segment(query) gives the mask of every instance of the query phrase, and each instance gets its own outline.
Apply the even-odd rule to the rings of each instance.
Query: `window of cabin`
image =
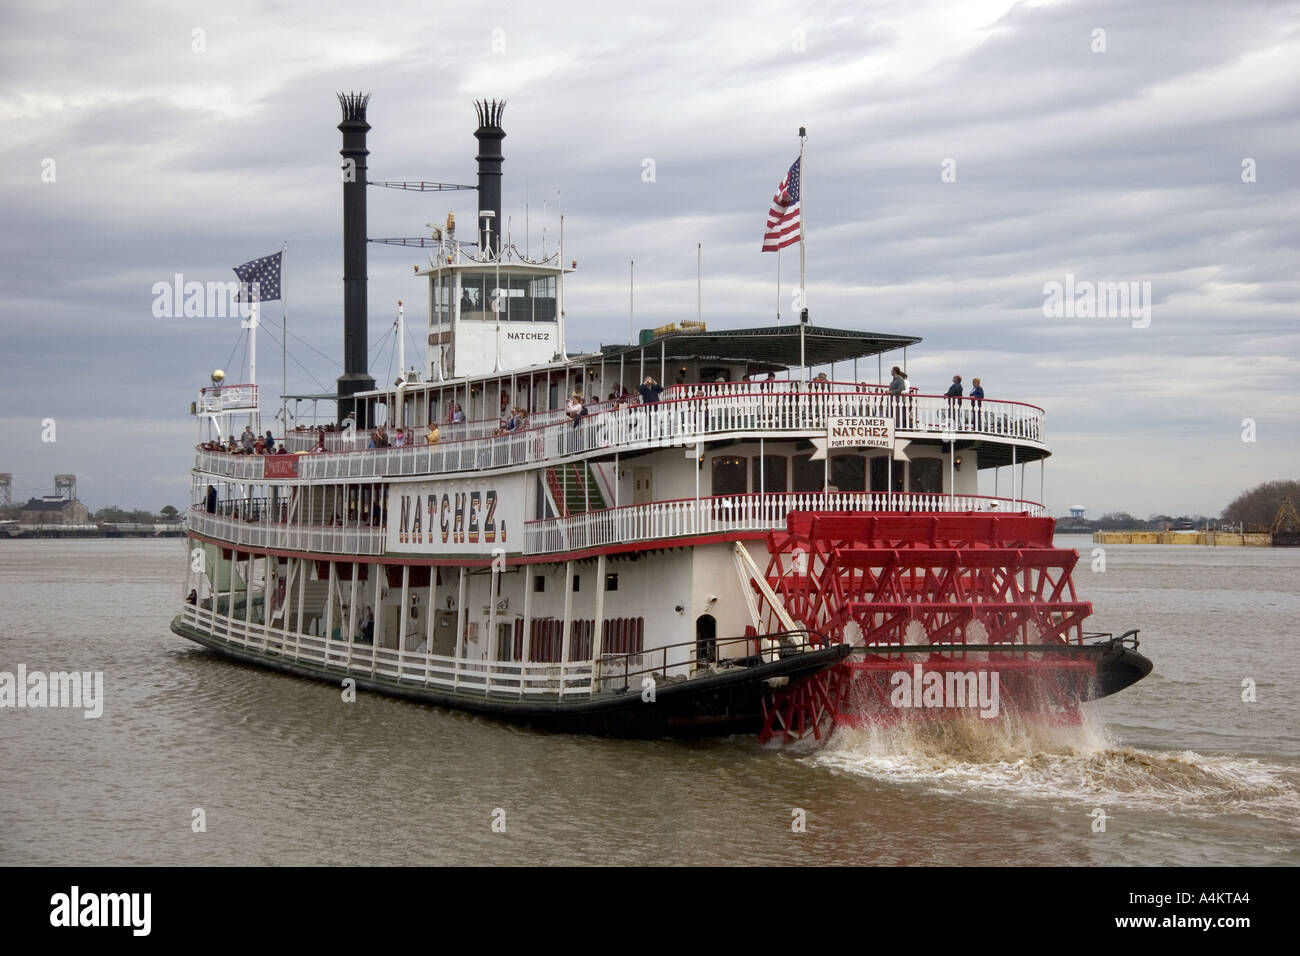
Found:
[[[481,274],[462,273],[461,277],[462,289],[461,299],[459,304],[461,320],[478,319],[487,318],[489,287],[488,277]]]
[[[528,291],[532,320],[536,322],[552,322],[556,320],[556,284],[554,276],[528,278]]]
[[[824,478],[824,462],[819,460],[813,461],[810,454],[796,456],[792,459],[793,491],[797,493],[818,493],[823,490]]]
[[[768,494],[784,494],[787,490],[786,460],[785,456],[772,455],[755,456],[753,460],[751,486],[756,494],[761,490]]]
[[[534,593],[543,593],[545,590],[545,575],[535,575],[533,579],[533,589]]]
[[[943,461],[935,458],[919,458],[911,462],[908,490],[913,493],[942,494]]]
[[[712,496],[745,494],[747,490],[747,458],[734,456],[715,456],[712,460]]]
[[[830,462],[830,472],[829,483],[837,490],[843,492],[860,492],[865,490],[866,472],[866,461],[861,455],[832,455]]]
[[[904,476],[904,463],[892,460],[892,456],[876,456],[871,459],[870,466],[870,491],[884,493],[891,490],[895,492],[902,492]],[[892,490],[890,486],[890,476],[892,470]]]
[[[452,299],[454,287],[454,278],[449,275],[431,279],[433,290],[431,306],[432,310],[432,323],[437,324],[446,324],[450,323]]]

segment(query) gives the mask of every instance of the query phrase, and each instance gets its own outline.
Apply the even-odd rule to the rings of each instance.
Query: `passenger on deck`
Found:
[[[440,440],[440,431],[439,426],[435,423],[431,423],[428,428],[426,436],[426,440],[427,444],[432,445],[438,444]]]
[[[245,453],[251,453],[257,439],[250,426],[246,425],[244,431],[241,436],[240,445]]]
[[[585,404],[581,393],[575,391],[568,402],[566,412],[572,420],[574,428],[577,428],[583,418],[589,414],[589,411]]]
[[[325,436],[325,432],[323,428],[318,430],[317,443],[310,449],[310,453],[322,453],[326,451]]]
[[[404,428],[398,428],[396,434],[392,443],[393,447],[405,447],[407,443],[407,436]]]
[[[642,403],[646,405],[657,403],[660,399],[660,395],[663,389],[652,377],[647,376],[642,384],[638,389]]]
[[[186,600],[188,604],[197,605],[198,600],[197,591],[196,589],[192,589],[189,593]]]
[[[963,389],[960,375],[955,375],[949,388],[945,394],[948,400],[948,412],[950,421],[955,423],[960,412],[961,399],[963,395]]]
[[[977,377],[972,380],[972,387],[969,395],[973,411],[974,423],[974,427],[978,428],[981,427],[981,420],[982,404],[984,397],[984,391],[982,387],[980,378]]]
[[[266,454],[275,454],[275,444],[271,429],[266,431],[265,438],[264,437]]]
[[[459,403],[454,403],[454,410],[453,423],[458,424],[462,424],[466,422],[466,417],[464,411]]]
[[[904,399],[907,389],[907,381],[905,375],[899,367],[895,366],[891,370],[891,382],[889,388],[889,392],[894,409],[896,427],[904,424],[903,417]]]

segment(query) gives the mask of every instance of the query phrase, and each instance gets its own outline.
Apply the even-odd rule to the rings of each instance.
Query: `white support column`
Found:
[[[287,648],[290,632],[290,604],[293,594],[294,566],[292,558],[286,560],[285,569],[284,592],[280,602],[281,624],[281,634],[282,644]],[[279,564],[277,557],[276,562],[278,586],[278,570]],[[294,657],[296,660],[297,652],[295,647]],[[277,585],[277,593],[279,589]]]
[[[490,689],[491,684],[492,670],[491,664],[497,661],[496,632],[499,573],[494,560],[491,566],[489,580],[489,597],[488,604],[489,610],[487,644],[484,657],[488,664],[486,678],[486,688]]]
[[[453,690],[458,687],[460,666],[465,650],[466,596],[466,570],[462,565],[459,569],[459,580],[456,630],[456,644],[453,679]]]
[[[252,583],[254,568],[254,555],[249,551],[245,585],[245,603],[244,636],[246,645],[250,635],[252,606]]]
[[[604,602],[606,567],[606,556],[602,553],[597,558],[596,583],[595,616],[592,645],[592,693],[598,692],[600,685],[600,664],[603,648],[602,632],[604,615]]]
[[[386,566],[379,564],[374,564],[373,615],[374,624],[373,631],[373,641],[371,645],[371,654],[372,660],[371,675],[377,670],[378,653],[383,637],[383,627],[382,600],[384,579],[386,575]]]
[[[296,630],[299,636],[298,643],[301,644],[301,636],[304,632],[305,592],[311,566],[307,558],[299,558],[297,613]]]
[[[272,605],[275,589],[271,584],[277,579],[272,569],[273,556],[266,554],[263,561],[263,653],[267,652],[269,645],[269,634],[271,629]],[[283,654],[283,644],[280,652]]]
[[[572,611],[573,576],[573,560],[565,561],[565,578],[563,611],[562,636],[561,675],[559,690],[559,696],[563,696],[565,688],[565,667],[569,661]]]
[[[399,660],[399,677],[400,673],[401,656],[406,650],[406,638],[409,598],[409,565],[403,565],[401,594],[399,616],[398,640]]]
[[[334,616],[334,593],[336,582],[336,563],[332,560],[329,564],[329,574],[327,586],[325,624],[323,634],[327,643],[332,637]]]
[[[1012,511],[1017,510],[1016,477],[1016,446],[1013,442],[1011,446],[1012,453],[1011,470],[1011,479],[1012,483],[1011,487]]]
[[[348,654],[349,664],[351,657],[351,648],[357,633],[359,575],[360,563],[352,562],[347,628],[346,633],[342,635],[348,642],[349,647]]]
[[[186,539],[187,544],[186,563],[186,571],[185,578],[182,590],[182,601],[188,604],[188,596],[191,589],[191,582],[193,570],[193,554],[196,544],[194,539],[187,536]],[[206,555],[200,545],[200,553],[206,562]],[[197,603],[198,597],[196,594],[196,602],[195,606],[197,611]]]
[[[530,661],[531,649],[531,631],[532,617],[531,613],[532,573],[533,565],[524,565],[521,572],[524,576],[523,636],[522,643],[522,652],[520,664],[520,696],[524,694],[524,675]]]
[[[437,610],[437,596],[436,585],[438,577],[438,568],[432,565],[429,569],[429,581],[426,620],[425,654],[426,658],[426,678],[425,682],[427,685],[430,674],[429,668],[432,663],[429,659],[432,654],[434,635],[434,623]]]

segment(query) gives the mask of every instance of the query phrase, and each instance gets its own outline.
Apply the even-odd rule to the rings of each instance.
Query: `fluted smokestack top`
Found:
[[[343,116],[343,122],[366,122],[366,111],[370,97],[369,93],[352,92],[336,94],[342,110]]]
[[[504,132],[501,128],[501,122],[506,104],[506,100],[497,101],[480,100],[474,102],[479,122],[480,130],[489,128]]]
[[[503,116],[506,101],[483,100],[474,102],[480,125],[474,134],[478,142],[478,188],[479,210],[495,212],[495,225],[490,217],[479,216],[479,231],[480,249],[485,256],[493,256],[499,253],[501,246],[500,231],[504,218],[501,211],[502,141],[506,135],[500,124]]]

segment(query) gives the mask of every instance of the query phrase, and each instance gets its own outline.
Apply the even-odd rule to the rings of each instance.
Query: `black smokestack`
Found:
[[[479,230],[480,250],[485,254],[497,255],[501,248],[501,236],[504,220],[501,209],[501,168],[503,160],[501,142],[506,135],[500,124],[506,103],[484,100],[475,102],[479,125],[474,135],[478,141],[478,179],[479,211],[489,210],[495,212],[495,220],[479,216]]]
[[[365,136],[370,129],[365,117],[370,94],[340,92],[338,96],[343,118],[338,128],[343,134],[342,158],[344,229],[344,373],[338,380],[338,413],[340,422],[354,407],[353,394],[376,387],[368,372],[367,222],[366,200],[368,151]],[[359,428],[369,424],[364,409],[358,408],[355,421]]]

